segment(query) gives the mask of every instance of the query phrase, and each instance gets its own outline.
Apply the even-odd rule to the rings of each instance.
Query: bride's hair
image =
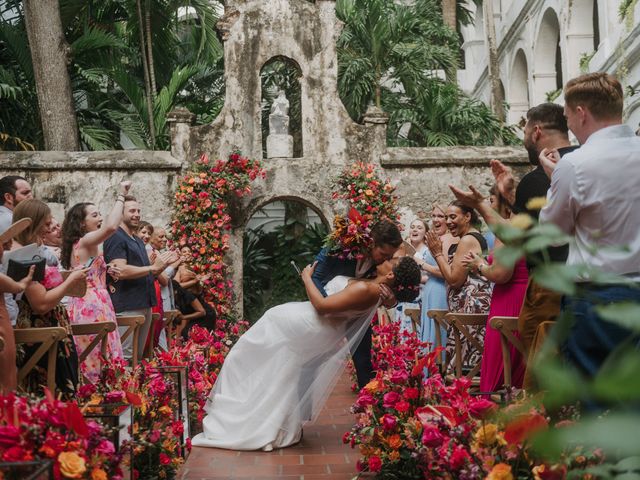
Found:
[[[407,256],[401,258],[397,265],[393,270],[395,278],[395,282],[392,289],[398,302],[412,302],[418,297],[420,289],[421,273],[420,268],[416,262],[412,257]]]

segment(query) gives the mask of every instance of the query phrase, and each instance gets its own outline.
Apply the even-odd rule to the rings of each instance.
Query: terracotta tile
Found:
[[[341,464],[348,463],[346,456],[343,454],[323,454],[318,455],[303,455],[303,461],[305,465],[314,465],[321,464],[325,465],[332,464]]]
[[[297,474],[304,475],[305,477],[309,474],[325,474],[329,473],[328,466],[324,464],[320,465],[284,465],[282,468],[282,474]]]

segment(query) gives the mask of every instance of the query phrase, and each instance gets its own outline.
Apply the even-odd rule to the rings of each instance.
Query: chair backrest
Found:
[[[57,348],[58,341],[62,339],[68,334],[64,327],[44,327],[42,328],[34,328],[14,329],[14,334],[16,345],[37,343],[41,344],[31,357],[27,361],[18,371],[18,383],[22,382],[36,365],[39,360],[48,352],[47,373],[47,386],[54,396],[56,389],[55,376],[56,370]]]
[[[180,310],[165,310],[163,313],[163,319],[164,327],[166,331],[167,343],[170,347],[175,336],[175,330],[173,322],[176,317],[180,314]]]
[[[441,347],[446,348],[446,338],[443,338],[442,331],[446,332],[448,329],[448,324],[445,317],[449,312],[448,310],[440,309],[427,310],[427,316],[435,321],[435,340],[433,348]],[[444,352],[436,358],[436,364],[439,364],[440,373],[445,377],[451,358],[452,357]]]
[[[89,344],[85,348],[78,358],[79,364],[85,361],[89,355],[100,343],[101,347],[101,353],[103,357],[107,355],[108,334],[118,328],[115,322],[108,321],[106,322],[100,322],[81,324],[72,324],[71,327],[73,336],[85,336],[92,335],[94,336]],[[85,377],[85,381],[89,382],[89,379]]]
[[[450,312],[444,317],[452,327],[455,343],[455,375],[461,378],[464,360],[463,356],[472,358],[474,352],[478,353],[480,360],[483,350],[483,343],[472,332],[469,327],[473,327],[477,331],[485,328],[487,320],[487,314],[470,314]],[[481,365],[481,361],[475,362],[468,362],[469,371],[465,376],[470,379],[474,377],[479,373]]]
[[[420,322],[421,324],[420,318],[421,310],[418,308],[404,308],[404,314],[408,316],[411,320],[413,331],[415,333],[420,332]]]
[[[123,342],[131,335],[133,334],[131,367],[136,367],[139,360],[138,344],[138,340],[140,333],[140,329],[145,321],[145,317],[141,315],[137,316],[116,316],[118,327],[127,327],[127,330],[121,336],[121,341]]]
[[[525,354],[525,349],[520,339],[513,334],[518,330],[518,317],[505,317],[497,316],[492,318],[489,323],[491,327],[500,333],[500,341],[503,360],[504,372],[504,386],[508,388],[512,386],[512,368],[511,357],[509,348],[509,344],[512,344],[524,358]]]

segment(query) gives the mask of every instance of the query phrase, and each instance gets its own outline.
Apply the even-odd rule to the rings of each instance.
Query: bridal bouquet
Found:
[[[362,259],[371,246],[372,240],[370,234],[372,225],[385,218],[394,221],[398,219],[397,197],[394,193],[395,187],[387,180],[383,180],[376,171],[374,165],[361,162],[357,162],[343,171],[333,182],[332,199],[337,200],[345,200],[348,204],[348,214],[335,216],[333,230],[326,240],[325,245],[331,254],[337,254],[340,258],[355,259]]]

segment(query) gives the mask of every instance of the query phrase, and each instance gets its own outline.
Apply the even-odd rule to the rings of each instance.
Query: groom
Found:
[[[326,248],[321,250],[315,259],[317,263],[311,279],[323,295],[327,296],[324,286],[336,276],[341,275],[356,278],[366,278],[375,273],[375,267],[387,260],[391,259],[402,242],[401,234],[396,224],[388,220],[381,220],[372,227],[371,234],[373,242],[370,249],[362,260],[341,259],[337,256],[330,255]],[[372,330],[370,325],[361,342],[352,354],[357,376],[358,386],[361,390],[374,376],[371,358]],[[394,295],[386,285],[381,285],[381,295],[384,306],[393,307],[396,302]]]

